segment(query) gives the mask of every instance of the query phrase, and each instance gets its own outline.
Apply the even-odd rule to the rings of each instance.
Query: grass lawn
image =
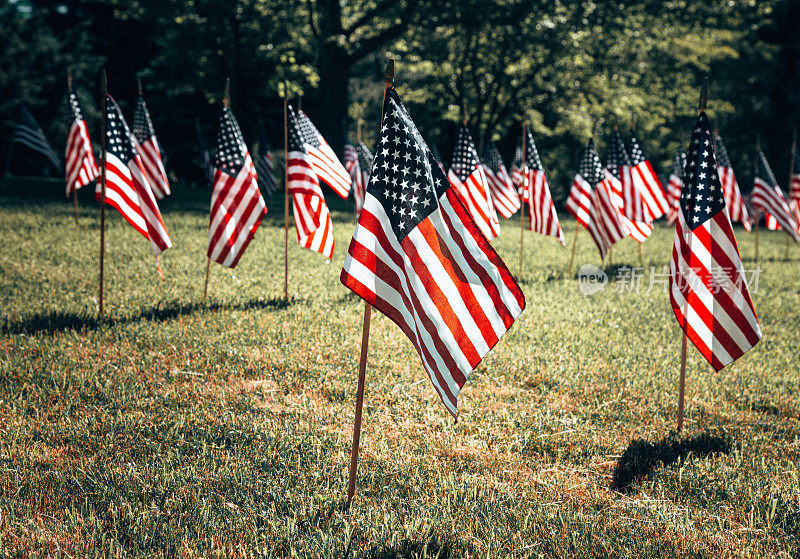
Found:
[[[736,363],[716,374],[690,344],[687,374],[687,427],[682,437],[674,437],[681,336],[661,283],[648,292],[651,265],[660,273],[671,253],[672,231],[661,223],[643,248],[645,272],[640,290],[626,290],[621,265],[637,265],[636,243],[628,239],[614,248],[610,284],[600,293],[584,297],[575,279],[565,278],[570,251],[551,239],[525,232],[525,265],[520,279],[528,304],[518,322],[470,377],[459,401],[460,417],[456,424],[440,403],[409,340],[386,317],[373,313],[357,496],[349,512],[344,509],[353,420],[363,303],[339,284],[339,270],[356,221],[345,203],[333,210],[337,244],[333,262],[298,247],[290,231],[290,301],[283,301],[282,199],[272,199],[269,214],[235,271],[212,265],[208,305],[201,304],[207,236],[207,193],[164,201],[162,208],[174,245],[161,259],[168,281],[158,279],[150,246],[112,209],[107,230],[106,319],[96,318],[99,214],[95,206],[82,206],[80,229],[74,227],[71,204],[0,197],[0,556],[135,556],[468,557],[788,557],[800,553],[800,249],[794,246],[784,262],[784,234],[761,231],[758,289],[753,298],[765,336],[760,344]],[[502,235],[493,243],[515,274],[518,269],[519,218],[504,223]],[[601,264],[588,233],[579,236],[575,264]],[[736,228],[746,267],[752,269],[753,237]],[[563,220],[569,245],[575,222]]]

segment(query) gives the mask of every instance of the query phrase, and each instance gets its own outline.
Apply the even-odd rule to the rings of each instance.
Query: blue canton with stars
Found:
[[[614,134],[609,144],[607,159],[606,169],[619,180],[622,180],[620,166],[630,166],[631,164],[630,160],[624,146],[621,136],[618,131],[614,131]]]
[[[151,119],[145,103],[143,97],[139,96],[134,114],[133,127],[134,135],[140,144],[143,143],[155,134]]]
[[[527,130],[526,142],[525,146],[526,154],[526,162],[528,170],[543,171],[543,168],[539,154],[531,132]]]
[[[633,133],[631,133],[630,142],[630,155],[631,165],[635,166],[645,160],[644,154],[642,149],[637,139]]]
[[[761,149],[758,149],[758,153],[756,169],[756,178],[759,179],[774,189],[778,187],[777,181],[768,163],[765,155]]]
[[[304,143],[311,145],[315,148],[319,148],[321,144],[319,132],[318,131],[311,122],[309,118],[300,110],[298,110],[297,115],[298,128],[300,136]]]
[[[494,143],[495,142],[489,142],[484,149],[484,162],[490,171],[496,175],[500,172],[500,165],[503,163],[499,152]]]
[[[466,124],[462,123],[458,136],[451,166],[455,174],[462,183],[474,172],[479,163],[479,161],[475,147]]]
[[[214,166],[224,172],[232,176],[237,176],[245,162],[246,148],[237,122],[232,112],[229,107],[224,105],[220,119],[220,126],[217,138],[217,150],[215,155]]]
[[[605,172],[597,152],[594,145],[593,140],[590,140],[585,151],[578,171],[582,178],[594,189],[605,177]]]
[[[66,108],[67,130],[69,131],[74,122],[83,120],[81,109],[80,109],[77,97],[74,92],[70,92],[67,97],[66,104]]]
[[[111,96],[107,94],[106,99],[106,129],[107,151],[119,159],[127,166],[130,160],[134,159],[138,154],[136,146],[126,122],[118,106]]]
[[[685,221],[690,229],[696,229],[725,208],[725,204],[716,164],[713,146],[713,139],[708,118],[704,111],[698,117],[697,123],[692,133],[685,170],[685,184],[681,192],[680,204]]]
[[[399,242],[438,208],[438,198],[447,191],[450,185],[402,104],[395,90],[388,88],[381,136],[377,146],[367,191],[379,201],[389,219],[393,231]]]
[[[291,105],[288,105],[287,113],[288,129],[288,152],[299,152],[306,153],[306,152],[301,131],[301,125],[298,118],[293,110]]]
[[[714,146],[716,159],[719,167],[731,168],[731,162],[721,136],[718,131],[714,130]]]

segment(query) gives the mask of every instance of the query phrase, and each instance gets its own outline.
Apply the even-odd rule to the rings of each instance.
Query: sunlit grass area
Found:
[[[800,553],[800,370],[800,248],[792,246],[786,261],[784,234],[761,231],[758,263],[753,262],[753,236],[736,229],[746,268],[760,271],[754,301],[765,337],[754,350],[718,374],[689,346],[686,431],[674,436],[681,337],[661,280],[672,246],[672,230],[660,223],[643,249],[641,272],[635,243],[628,239],[614,248],[606,289],[586,297],[566,271],[575,223],[563,218],[568,247],[526,231],[521,282],[528,303],[523,315],[469,379],[459,401],[460,419],[455,423],[436,397],[410,342],[389,319],[373,313],[357,495],[349,511],[344,510],[354,410],[363,303],[339,284],[339,272],[356,220],[345,202],[332,208],[337,246],[332,262],[299,247],[291,230],[289,300],[283,299],[283,199],[272,199],[268,216],[235,271],[212,265],[207,304],[202,303],[207,235],[207,194],[167,200],[161,206],[175,247],[161,257],[167,281],[158,278],[149,244],[111,210],[107,235],[105,317],[97,318],[99,211],[83,205],[78,229],[69,204],[0,197],[0,554],[11,556],[183,556],[546,557],[786,557]],[[519,220],[514,217],[493,244],[515,274],[519,271]],[[574,267],[601,264],[588,233],[580,231]]]

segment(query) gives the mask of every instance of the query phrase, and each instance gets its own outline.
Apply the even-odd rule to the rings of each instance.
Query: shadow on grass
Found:
[[[210,303],[171,301],[158,304],[154,307],[146,308],[130,315],[98,317],[96,314],[52,311],[29,315],[19,319],[7,318],[0,321],[0,335],[18,334],[54,333],[66,330],[94,330],[101,326],[119,324],[133,323],[141,321],[164,321],[201,312],[265,309],[285,309],[301,300],[293,298],[286,300],[281,297],[265,299],[258,298],[240,302],[208,302]]]
[[[613,475],[611,489],[625,493],[629,489],[633,482],[649,475],[658,465],[669,465],[683,462],[690,452],[701,457],[717,453],[728,454],[731,450],[731,442],[727,436],[721,436],[707,432],[695,437],[680,439],[671,435],[654,444],[642,439],[632,441],[619,460]]]
[[[376,546],[366,551],[363,556],[370,559],[420,558],[425,557],[444,559],[455,555],[452,550],[450,545],[446,543],[442,545],[432,542],[425,543],[404,539],[396,544],[382,547]]]

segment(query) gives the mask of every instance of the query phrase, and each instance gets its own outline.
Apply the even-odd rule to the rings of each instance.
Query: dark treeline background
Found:
[[[282,100],[286,83],[293,98],[302,93],[302,106],[338,153],[361,116],[364,142],[371,147],[376,135],[384,63],[388,55],[398,58],[397,87],[422,132],[448,159],[464,109],[476,142],[494,140],[509,160],[519,136],[523,110],[532,126],[557,199],[564,199],[579,154],[598,118],[606,118],[599,145],[616,119],[624,131],[634,116],[647,153],[664,174],[679,142],[687,138],[693,124],[702,75],[711,77],[709,112],[724,136],[743,190],[749,191],[754,141],[758,133],[780,183],[787,182],[791,129],[800,122],[800,0],[651,1],[387,0],[143,0],[48,1],[0,0],[0,146],[4,158],[19,102],[27,103],[59,153],[65,139],[64,103],[67,67],[71,68],[94,141],[98,139],[99,74],[104,66],[109,72],[109,89],[129,116],[136,93],[136,75],[141,76],[159,140],[168,157],[169,171],[178,188],[204,184],[194,119],[198,119],[207,144],[214,146],[219,106],[226,76],[231,78],[232,105],[252,150],[264,127],[274,150],[283,147]]]

